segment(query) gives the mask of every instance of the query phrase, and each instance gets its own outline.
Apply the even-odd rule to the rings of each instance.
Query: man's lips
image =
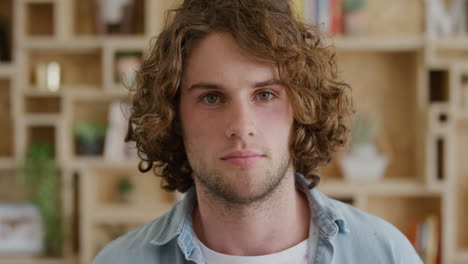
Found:
[[[260,159],[265,157],[265,155],[252,151],[235,151],[230,153],[229,153],[222,157],[221,160],[225,161],[233,165],[240,166],[249,166],[253,164]]]

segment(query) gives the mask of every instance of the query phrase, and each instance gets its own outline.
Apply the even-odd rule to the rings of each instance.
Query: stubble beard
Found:
[[[203,186],[197,186],[202,188],[208,196],[221,203],[226,207],[233,209],[235,208],[250,207],[258,207],[270,198],[272,194],[276,191],[283,181],[285,177],[291,162],[290,156],[288,152],[280,159],[276,166],[270,168],[259,172],[265,175],[251,175],[251,177],[260,177],[262,182],[255,182],[253,187],[254,189],[252,193],[250,190],[243,192],[239,186],[232,186],[234,184],[224,178],[226,177],[220,170],[206,169],[209,167],[201,160],[199,160],[192,165],[193,171],[193,176],[198,183]],[[240,169],[235,173],[252,173],[244,169]],[[254,181],[256,179],[250,179]]]

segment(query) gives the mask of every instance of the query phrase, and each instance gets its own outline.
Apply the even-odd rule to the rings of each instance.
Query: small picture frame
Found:
[[[40,255],[43,251],[43,232],[41,218],[39,210],[34,204],[0,204],[0,255]]]

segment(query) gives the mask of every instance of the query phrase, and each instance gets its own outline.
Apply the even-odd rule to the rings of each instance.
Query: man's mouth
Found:
[[[232,165],[239,166],[248,166],[252,165],[259,160],[265,157],[266,156],[262,154],[254,151],[250,151],[246,150],[244,151],[237,151],[231,152],[225,155],[220,159],[224,161],[225,161]]]

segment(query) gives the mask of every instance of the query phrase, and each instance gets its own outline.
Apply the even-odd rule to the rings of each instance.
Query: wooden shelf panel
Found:
[[[0,129],[1,133],[0,148],[0,158],[12,158],[14,154],[14,144],[15,140],[14,127],[13,108],[12,95],[13,88],[11,86],[11,81],[6,79],[0,79]]]
[[[460,37],[456,38],[440,38],[433,40],[429,40],[431,46],[432,44],[436,49],[445,50],[461,50],[468,51],[468,37]]]
[[[456,113],[456,117],[459,121],[466,122],[468,121],[468,111],[459,111]]]
[[[468,164],[465,159],[468,155],[468,122],[465,123],[459,123],[456,130],[455,152],[454,156],[456,159],[455,164],[457,164],[456,169],[455,189],[456,197],[456,204],[455,209],[457,212],[457,218],[455,218],[457,234],[457,248],[463,249],[468,251],[468,230],[466,227],[466,220],[468,217],[468,208],[465,203],[468,199]]]
[[[0,170],[11,170],[15,168],[16,168],[17,164],[15,159],[13,158],[0,158]]]
[[[339,195],[346,195],[353,196],[363,194],[370,195],[374,195],[403,196],[419,195],[440,196],[442,191],[440,190],[432,190],[427,188],[423,183],[411,180],[385,180],[378,182],[354,182],[343,180],[331,180],[325,179],[318,185],[318,189],[324,192],[324,193],[336,196]]]
[[[28,76],[28,83],[25,85],[34,86],[39,86],[36,74],[37,74],[37,68],[41,65],[53,62],[59,63],[60,68],[60,86],[77,87],[83,86],[92,87],[100,87],[102,84],[101,77],[102,73],[101,60],[101,49],[96,49],[73,51],[66,51],[58,49],[54,49],[46,51],[33,50],[29,51],[28,56],[29,69]]]
[[[97,101],[101,100],[108,101],[118,100],[116,101],[128,100],[133,97],[133,93],[120,87],[120,89],[103,90],[99,87],[93,86],[62,86],[58,91],[54,92],[32,87],[23,91],[23,95],[27,97],[45,98],[56,97],[71,99],[73,101],[80,101],[84,100],[91,101]]]
[[[456,264],[468,263],[468,249],[467,249],[460,251],[456,253],[455,258],[455,260]]]
[[[130,37],[108,36],[99,36],[97,37],[74,37],[70,40],[64,39],[57,39],[53,37],[27,37],[24,43],[19,44],[21,48],[45,51],[56,50],[74,52],[80,52],[91,51],[105,47],[106,48],[116,48],[143,49],[149,46],[149,38],[140,36]]]
[[[17,175],[18,171],[17,168],[12,168],[8,169],[7,168],[3,169],[0,169],[0,203],[31,203],[32,195],[28,187],[28,186],[21,184],[17,179]]]
[[[134,169],[136,170],[138,166],[139,160],[133,160],[113,161],[109,161],[101,157],[76,157],[67,163],[68,167],[69,166],[76,169],[83,169],[87,168],[98,169],[115,169],[130,170]]]
[[[24,120],[24,124],[28,126],[56,126],[59,121],[61,120],[61,116],[60,114],[50,113],[38,113],[34,114],[30,113],[29,114],[25,114],[22,118]]]
[[[407,37],[395,37],[391,38],[387,37],[339,37],[330,42],[333,43],[338,51],[359,52],[397,52],[418,51],[422,49],[424,45],[424,40],[422,36],[411,36]]]
[[[15,73],[15,65],[14,65],[10,63],[0,63],[0,78],[12,78]]]
[[[55,16],[54,7],[55,1],[39,1],[26,1],[26,36],[53,36],[55,32],[54,23]]]
[[[56,113],[54,114],[59,114],[61,111],[62,100],[59,96],[39,97],[35,96],[29,97],[31,96],[26,96],[28,97],[24,97],[24,105],[25,109],[24,110],[26,114],[40,114],[38,113],[44,114],[46,113],[51,114]]]
[[[161,206],[166,209],[168,204],[173,204],[175,197],[174,193],[165,191],[160,188],[162,178],[157,176],[150,172],[144,174],[138,171],[137,166],[125,169],[114,167],[116,168],[85,169],[80,175],[85,182],[91,185],[93,190],[100,190],[92,195],[87,199],[93,200],[92,204],[88,204],[91,208],[103,206],[111,206],[111,208],[128,208],[132,206],[136,208],[144,208],[153,207],[157,209]],[[120,196],[118,190],[118,184],[123,179],[127,179],[131,184],[133,188],[128,198],[128,204],[120,202]],[[92,209],[93,212],[98,210]]]

